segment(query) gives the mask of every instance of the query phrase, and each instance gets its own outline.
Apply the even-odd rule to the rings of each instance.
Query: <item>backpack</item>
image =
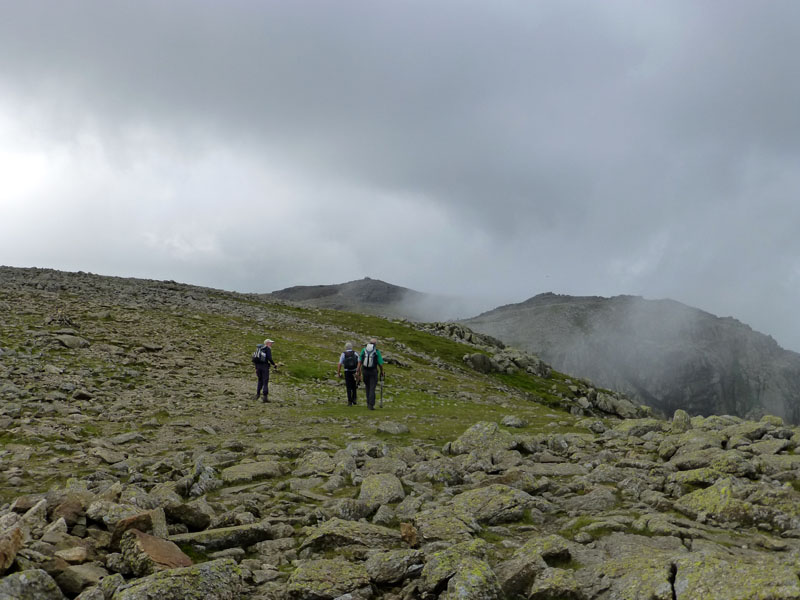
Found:
[[[259,345],[255,351],[252,356],[252,360],[253,364],[262,364],[266,363],[266,354],[263,349],[263,346]]]
[[[348,350],[344,352],[343,366],[346,371],[353,371],[357,369],[358,361],[358,357],[354,350]]]
[[[363,367],[368,368],[375,368],[377,365],[377,350],[374,345],[369,344],[365,347],[364,354],[364,358],[362,362]]]

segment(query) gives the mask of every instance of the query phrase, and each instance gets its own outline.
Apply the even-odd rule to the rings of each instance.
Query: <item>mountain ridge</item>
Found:
[[[600,385],[620,390],[667,415],[679,407],[693,414],[734,414],[744,417],[756,417],[766,413],[777,414],[793,422],[800,420],[800,354],[781,348],[773,338],[732,317],[721,317],[670,299],[648,300],[638,296],[576,297],[549,293],[538,295],[520,303],[502,306],[462,322],[476,331],[496,337],[509,344],[534,353],[558,369],[588,378]]]

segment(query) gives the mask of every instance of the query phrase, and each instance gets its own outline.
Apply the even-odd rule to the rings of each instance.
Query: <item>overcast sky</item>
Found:
[[[293,285],[339,283],[368,276],[426,292],[482,297],[489,307],[548,291],[580,295],[630,294],[677,300],[721,316],[733,316],[797,352],[800,348],[800,4],[795,0],[486,1],[452,0],[352,1],[158,0],[0,0],[0,264],[173,280],[239,291],[267,292]]]

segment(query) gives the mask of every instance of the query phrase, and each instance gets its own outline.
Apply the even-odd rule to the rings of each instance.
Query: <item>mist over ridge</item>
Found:
[[[481,312],[481,302],[425,293],[374,279],[366,278],[341,284],[291,287],[271,293],[273,297],[306,305],[422,321],[455,320],[507,344],[535,354],[560,371],[588,379],[598,385],[623,392],[669,417],[677,408],[696,415],[729,414],[755,419],[765,414],[776,414],[792,422],[800,422],[800,354],[780,347],[773,338],[732,317],[720,317],[671,299],[649,300],[639,296],[573,296],[549,292]]]

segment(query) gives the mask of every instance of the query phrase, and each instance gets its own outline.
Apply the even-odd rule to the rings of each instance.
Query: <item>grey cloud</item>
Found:
[[[149,194],[161,180],[173,188],[179,212],[191,201],[210,205],[201,227],[221,227],[210,215],[216,203],[231,202],[223,189],[207,191],[215,174],[244,205],[258,204],[248,222],[215,231],[220,264],[175,265],[205,283],[221,281],[230,286],[331,283],[368,275],[410,287],[442,293],[488,288],[510,302],[544,291],[590,294],[634,293],[680,300],[714,312],[741,310],[737,317],[785,335],[778,340],[800,349],[800,329],[782,326],[800,287],[796,277],[800,245],[790,229],[797,220],[797,179],[791,175],[798,158],[800,4],[793,1],[704,3],[611,1],[475,2],[200,2],[193,0],[123,2],[0,2],[0,106],[13,107],[43,140],[69,144],[88,133],[101,141],[107,160],[121,171],[135,170],[149,152],[163,158],[164,169],[188,169],[186,188],[179,173],[158,174],[146,159],[153,182],[124,179]],[[301,182],[279,202],[301,202],[303,218],[264,209],[258,166]],[[267,269],[243,259],[261,220],[273,224],[275,263]],[[223,164],[197,182],[191,171],[224,150],[253,164],[227,180]],[[376,270],[354,249],[368,231],[378,231],[386,249]],[[388,207],[378,215],[360,211],[358,222],[324,206],[366,201],[370,194]],[[428,268],[418,269],[419,255],[435,257]],[[760,305],[782,318],[773,321],[757,312]],[[163,236],[179,228],[171,215]],[[421,220],[428,219],[446,233],[438,235]],[[292,248],[298,237],[305,241],[300,253]],[[391,219],[392,212],[419,218]]]

